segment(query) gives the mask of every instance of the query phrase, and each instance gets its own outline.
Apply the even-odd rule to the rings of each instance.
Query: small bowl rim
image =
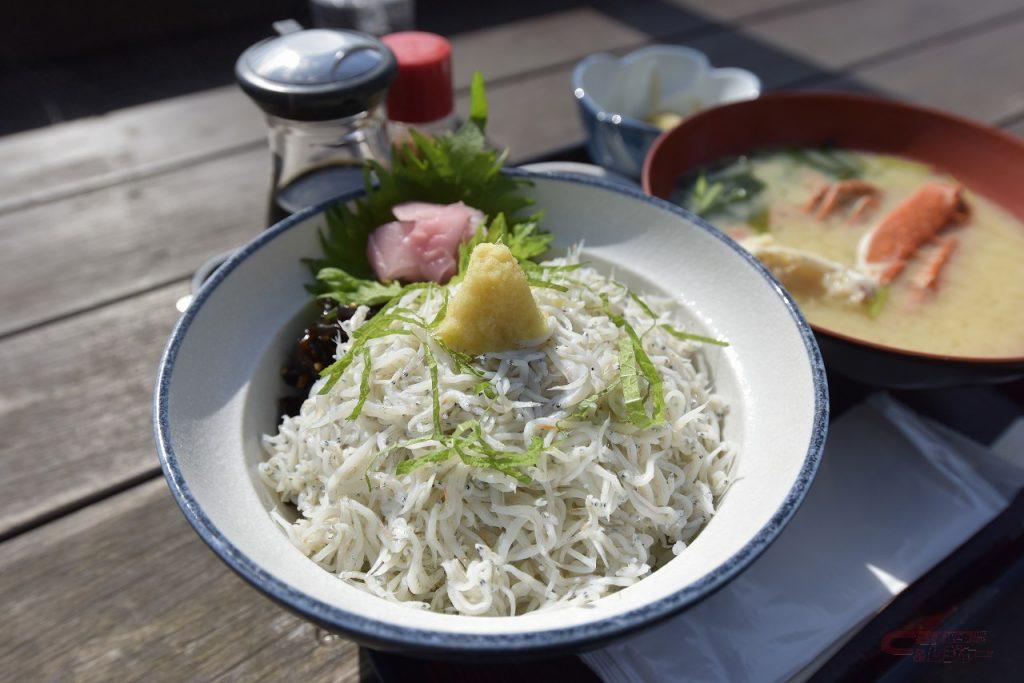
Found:
[[[328,628],[380,646],[418,654],[444,654],[466,657],[523,653],[538,655],[580,651],[664,620],[716,592],[741,573],[775,541],[805,499],[821,461],[829,419],[828,387],[823,360],[812,330],[789,294],[764,266],[710,224],[678,206],[634,189],[618,186],[596,178],[587,178],[552,172],[542,174],[504,168],[503,173],[524,178],[537,177],[600,188],[650,204],[688,220],[736,252],[770,284],[780,298],[802,340],[808,360],[814,405],[808,445],[799,471],[787,494],[767,522],[735,553],[710,572],[661,600],[653,601],[628,612],[598,621],[550,630],[505,634],[448,633],[395,625],[318,600],[270,574],[240,550],[214,525],[192,494],[181,472],[170,436],[168,408],[169,391],[176,357],[187,331],[207,299],[234,269],[277,237],[336,203],[351,201],[366,193],[357,189],[304,210],[275,224],[234,253],[204,284],[177,322],[161,357],[154,396],[152,420],[159,462],[174,499],[197,534],[236,574],[276,602],[304,618]]]
[[[811,99],[856,101],[867,104],[893,106],[925,115],[943,118],[951,122],[1000,138],[1006,143],[1019,148],[1024,154],[1024,141],[998,128],[932,107],[914,104],[879,96],[839,91],[788,91],[784,90],[763,94],[757,98],[724,104],[701,111],[684,120],[677,126],[661,133],[651,145],[644,161],[641,176],[641,186],[644,192],[652,196],[650,184],[650,168],[659,149],[666,144],[667,139],[695,118],[715,115],[718,109],[727,107],[756,106],[754,102],[790,99],[795,100]],[[811,328],[817,333],[852,344],[883,352],[937,362],[955,364],[971,364],[983,366],[1014,365],[1024,365],[1024,354],[1013,356],[972,356],[916,351],[869,340],[846,334],[816,323],[810,323]]]
[[[631,127],[656,136],[661,135],[664,131],[657,126],[631,116],[609,110],[599,105],[582,83],[583,73],[594,63],[607,60],[622,62],[642,55],[661,51],[666,52],[682,52],[693,53],[702,57],[708,74],[724,71],[743,75],[751,80],[756,86],[757,93],[751,100],[762,96],[763,84],[759,76],[755,73],[742,67],[717,67],[712,64],[709,57],[702,51],[687,46],[657,44],[636,49],[621,57],[609,52],[599,52],[588,55],[579,61],[573,69],[571,83],[574,98],[583,105],[597,121],[614,125]],[[704,110],[725,105],[722,103],[711,103]],[[619,123],[612,120],[613,115],[620,117]],[[691,113],[687,118],[696,115]]]
[[[580,60],[574,68],[572,78],[572,85],[574,98],[583,105],[597,122],[620,126],[631,127],[656,136],[661,134],[661,129],[654,125],[628,115],[610,111],[599,105],[586,88],[581,85],[582,74],[591,64],[608,59],[619,61],[623,59],[608,52],[599,52],[587,56]],[[618,122],[613,120],[614,115],[620,117]]]

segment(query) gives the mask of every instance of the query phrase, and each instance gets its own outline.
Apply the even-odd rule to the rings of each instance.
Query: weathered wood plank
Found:
[[[5,612],[0,624],[0,656],[5,680],[141,681],[146,680],[246,680],[359,681],[357,646],[344,640],[320,638],[316,628],[272,604],[230,572],[193,534],[160,478],[2,544],[0,556],[0,596]]]
[[[645,33],[620,22],[595,9],[586,7],[545,15],[459,35],[453,38],[453,79],[456,87],[462,89],[468,86],[473,72],[479,70],[491,83],[519,74],[578,59],[593,51],[643,43],[649,37]],[[681,19],[663,28],[665,33],[680,29],[688,24]]]
[[[211,255],[238,245],[256,235],[264,227],[269,169],[268,152],[261,149],[228,156],[161,175],[119,185],[0,216],[0,289],[5,295],[0,301],[0,334],[183,277]]]
[[[56,314],[126,294],[133,288],[180,277],[212,251],[237,244],[255,233],[260,224],[265,180],[256,175],[268,166],[255,150],[232,157],[219,158],[188,168],[0,217],[0,266],[6,266],[0,280],[13,295],[0,308],[4,322],[0,330],[10,330],[40,320],[40,313]],[[519,158],[581,141],[581,132],[568,86],[569,66],[521,81],[513,80],[491,88],[495,113],[491,133],[498,142],[511,146]],[[708,51],[717,63],[756,67],[769,87],[806,77],[816,67],[762,40],[737,32],[725,32],[692,41]],[[1015,24],[994,32],[1003,40],[989,40],[987,32],[929,49],[928,64],[934,63],[936,52],[958,56],[966,49],[976,60],[1003,59],[1003,72],[987,69],[988,79],[959,79],[966,84],[985,80],[984,93],[1009,103],[992,117],[1021,110],[1024,104],[1016,90],[1014,51],[1021,45]],[[944,78],[926,75],[904,78],[900,92],[929,101],[926,89],[930,87],[948,99],[951,88]],[[868,85],[876,72],[880,76],[920,62],[912,56],[867,69]],[[811,25],[839,42],[845,26],[822,21],[817,11]],[[46,271],[75,274],[43,290],[35,284]],[[832,12],[847,11],[846,3],[829,7]],[[805,13],[790,18],[795,25],[809,15]],[[33,225],[33,231],[15,230],[14,226]],[[92,285],[85,292],[79,283],[84,280]],[[106,245],[117,244],[120,248],[113,254]],[[191,201],[182,205],[180,197],[188,195]],[[224,197],[251,198],[225,201]],[[155,258],[165,251],[168,258]]]
[[[743,32],[785,50],[794,56],[826,69],[846,69],[862,60],[967,30],[972,26],[1002,17],[1017,18],[1023,8],[1018,0],[986,0],[982,2],[966,3],[961,0],[866,0],[813,8],[799,14],[750,24]]]
[[[110,185],[260,143],[266,134],[259,112],[235,87],[226,87],[121,110],[115,113],[0,138],[0,211]],[[455,85],[464,90],[473,70],[480,69],[493,83],[529,71],[567,65],[596,50],[635,47],[655,39],[688,30],[715,28],[711,20],[754,15],[753,21],[765,10],[800,12],[814,6],[848,0],[735,0],[708,6],[697,3],[651,1],[572,9],[453,36]]]
[[[489,121],[489,135],[495,142],[512,150],[513,160],[533,157],[551,150],[583,143],[583,132],[578,116],[577,107],[571,95],[571,76],[573,64],[537,76],[501,84],[489,90],[490,105],[494,114]],[[787,53],[739,32],[723,31],[689,40],[686,44],[706,52],[714,64],[721,66],[744,66],[756,70],[768,88],[817,72],[814,66],[794,59]],[[468,97],[464,95],[459,98],[460,111],[468,110]],[[611,51],[623,53],[629,49]]]
[[[0,211],[10,210],[45,198],[82,192],[213,155],[261,143],[266,135],[261,113],[235,87],[211,90],[121,110],[110,114],[8,136],[0,139]]]
[[[209,254],[239,244],[255,234],[262,222],[267,163],[264,151],[255,150],[213,159],[204,163],[0,216],[0,282],[8,296],[0,306],[0,331],[10,331],[62,313],[119,297],[142,288],[184,276]],[[913,66],[921,61],[912,56],[866,69],[867,81],[900,78],[897,92],[942,106],[956,88],[938,74],[944,70],[931,67],[941,55],[955,68],[955,60],[971,58],[984,79],[960,78],[961,85],[980,89],[978,98],[965,97],[976,116],[980,104],[997,99],[1005,105],[990,114],[992,119],[1024,109],[1015,68],[1022,27],[1019,23],[928,49],[928,70]],[[491,134],[498,143],[510,146],[518,159],[580,142],[583,137],[568,87],[571,65],[522,80],[512,79],[491,88],[493,111]],[[691,42],[707,50],[717,64],[755,67],[770,88],[807,77],[817,67],[763,40],[738,32],[723,32]],[[815,28],[830,26],[832,39],[841,42],[845,26],[814,21]],[[64,273],[63,278],[47,278],[47,273]],[[847,6],[842,4],[830,7],[835,12]],[[908,75],[900,76],[901,70],[912,67]],[[805,14],[790,19],[797,23]]]
[[[510,147],[516,158],[528,158],[542,154],[546,151],[579,144],[583,141],[583,131],[578,118],[577,107],[571,95],[571,75],[574,65],[569,64],[537,76],[503,83],[489,89],[490,108],[495,113],[489,121],[489,135],[499,144]],[[815,65],[795,58],[788,52],[740,31],[717,30],[712,33],[692,37],[683,43],[705,52],[716,66],[739,66],[753,69],[769,89],[820,72]],[[459,100],[460,111],[468,110],[468,97],[464,94]],[[632,48],[609,50],[620,55]]]
[[[712,18],[720,20],[733,20],[792,12],[798,12],[811,6],[834,4],[848,0],[715,0],[711,2],[704,0],[669,0],[666,4],[688,8]]]
[[[1024,80],[1021,76],[1020,64],[1024,62],[1024,16],[1015,20],[1002,23],[991,29],[969,34],[958,39],[929,46],[917,52],[856,70],[846,77],[815,83],[814,88],[844,87],[849,85],[849,76],[856,80],[856,87],[869,89],[981,120],[996,123],[1013,118],[1024,112]]]
[[[156,366],[164,344],[177,317],[175,301],[188,290],[184,284],[175,284],[87,314],[62,321],[0,342],[0,386],[4,386],[0,409],[0,484],[0,536],[56,511],[88,499],[96,494],[158,470],[149,419]]]
[[[225,156],[200,165],[0,216],[0,285],[7,295],[0,305],[0,328],[9,331],[122,297],[142,289],[183,278],[208,255],[250,239],[262,226],[266,163],[258,150]],[[151,468],[148,429],[105,442],[100,434],[83,450],[75,451],[74,433],[90,426],[74,417],[75,401],[56,404],[68,416],[66,429],[55,436],[31,421],[52,397],[38,388],[74,385],[61,379],[62,373],[75,373],[75,363],[110,346],[99,322],[91,327],[75,327],[82,318],[62,324],[72,326],[81,345],[93,337],[101,339],[49,373],[47,364],[29,362],[35,348],[63,348],[59,327],[53,336],[40,336],[47,328],[25,334],[23,346],[10,346],[18,337],[0,343],[0,356],[5,362],[2,417],[14,457],[3,457],[15,512],[0,513],[0,529],[16,525],[52,509],[86,498],[109,483],[129,481]],[[580,141],[581,135],[565,69],[520,81],[512,80],[492,89],[492,134],[499,143],[510,144],[519,159]],[[734,58],[758,60],[768,85],[779,85],[804,70],[789,54],[775,50],[776,60],[769,59],[774,48],[758,41],[767,55],[754,52],[742,34],[733,34],[729,42],[717,42],[716,63],[728,64]],[[168,293],[164,325],[152,324],[161,331],[147,338],[153,349],[134,357],[132,368],[148,381],[159,347],[173,318]],[[48,468],[62,457],[69,458],[65,486],[36,508],[28,495],[19,500],[20,491],[32,493],[52,484]],[[970,44],[987,42],[988,34],[979,34],[942,46],[952,53],[932,62],[940,71],[947,70]],[[950,83],[925,80],[907,84],[902,94],[925,101],[948,90]],[[130,327],[135,310],[125,302],[111,307],[104,324],[114,331]],[[987,87],[1012,91],[1019,85],[1008,69]],[[7,397],[9,385],[29,394],[27,408]],[[148,385],[137,393],[142,421],[148,412]],[[998,47],[1012,55],[1022,44],[1003,38]],[[101,383],[98,372],[75,381]],[[75,472],[76,467],[105,473],[103,477]],[[1013,26],[997,30],[1019,36]],[[529,116],[508,116],[506,112],[529,112]],[[68,448],[78,455],[64,456]]]
[[[942,0],[936,15],[905,31],[890,30],[885,21],[885,8],[896,9],[902,21],[912,23],[913,15],[926,13],[931,0],[869,0],[880,5],[861,22],[865,31],[875,37],[848,42],[852,9],[865,3],[842,3],[781,19],[792,35],[815,35],[814,39],[804,38],[803,49],[814,58],[794,54],[785,40],[752,35],[760,30],[755,26],[736,31],[726,30],[689,39],[685,43],[705,51],[717,66],[742,66],[757,72],[769,90],[803,82],[803,87],[878,90],[993,121],[1024,111],[1024,83],[1015,67],[1024,57],[1024,23],[1013,13],[1005,26],[991,19],[1006,10],[1005,0],[966,6],[953,0]],[[495,112],[507,111],[506,107],[523,107],[531,116],[504,118],[497,114],[492,120],[491,136],[525,157],[582,142],[583,134],[569,91],[570,67],[521,82],[505,84],[491,91]],[[852,65],[906,45],[905,34],[923,43],[920,55],[913,52],[835,76],[828,71],[842,71],[846,59]],[[964,16],[982,26],[946,42],[930,43],[931,39],[955,30],[962,24],[954,8],[963,7]],[[847,45],[838,52],[828,57],[828,45]],[[959,73],[955,83],[948,82],[949,73]],[[828,61],[828,70],[818,65]]]
[[[0,212],[57,195],[68,195],[169,168],[243,147],[260,145],[266,134],[260,111],[236,88],[231,86],[126,109],[111,114],[6,137],[0,141],[0,166],[5,180],[0,185]],[[647,35],[594,9],[578,8],[457,36],[453,40],[454,77],[458,88],[467,87],[473,70],[480,69],[489,79],[499,79],[525,71],[580,58],[593,50],[642,43]],[[677,20],[662,27],[666,33],[690,24],[682,13]]]

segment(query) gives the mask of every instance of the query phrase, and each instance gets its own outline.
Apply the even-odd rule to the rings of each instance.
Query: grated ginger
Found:
[[[483,243],[476,246],[471,255],[466,274],[454,295],[446,315],[438,331],[439,338],[455,350],[472,355],[520,348],[535,345],[548,336],[548,328],[543,315],[537,305],[523,271],[506,245]]]

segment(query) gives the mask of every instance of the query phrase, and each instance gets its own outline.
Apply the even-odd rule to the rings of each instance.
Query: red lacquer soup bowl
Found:
[[[759,98],[702,111],[659,137],[649,150],[641,179],[646,193],[671,201],[681,178],[709,164],[760,149],[783,146],[831,146],[896,155],[924,162],[957,178],[964,186],[996,203],[1024,223],[1024,140],[983,124],[939,111],[886,99],[845,93],[809,92],[778,92]],[[829,368],[869,384],[888,387],[925,388],[984,382],[998,382],[1024,377],[1024,356],[994,358],[929,354],[881,344],[812,324]]]

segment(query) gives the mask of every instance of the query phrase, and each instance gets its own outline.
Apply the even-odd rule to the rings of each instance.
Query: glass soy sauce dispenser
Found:
[[[388,89],[398,70],[393,53],[379,40],[359,32],[330,29],[295,30],[257,43],[246,50],[236,62],[236,76],[240,86],[266,114],[273,167],[268,226],[298,211],[363,187],[363,165],[368,158],[387,164],[389,148],[383,104]]]

